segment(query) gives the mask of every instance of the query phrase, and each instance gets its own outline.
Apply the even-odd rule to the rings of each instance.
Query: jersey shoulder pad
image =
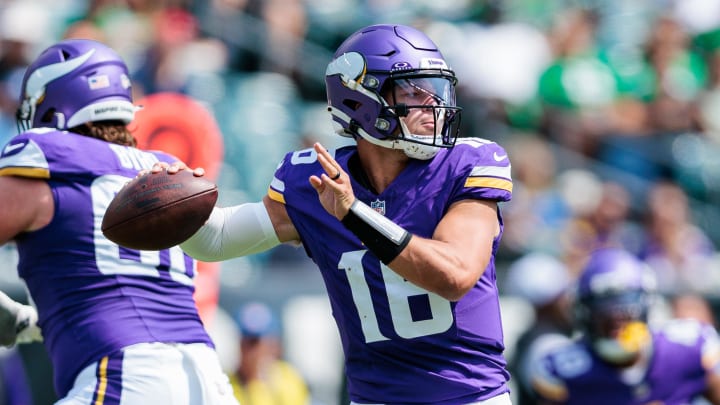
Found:
[[[655,332],[671,344],[682,346],[695,346],[710,335],[709,337],[718,336],[712,327],[701,322],[695,319],[686,318],[684,319],[672,319],[665,322]]]
[[[17,135],[10,140],[0,151],[0,175],[10,175],[24,177],[46,179],[50,177],[48,160],[45,151],[47,142],[52,143],[55,136],[58,136],[60,131],[49,128],[37,128]]]
[[[317,158],[317,154],[312,147],[304,149],[288,152],[281,160],[277,166],[268,190],[268,197],[278,202],[285,204],[286,202],[285,195],[289,188],[307,188],[312,189],[308,179],[311,174],[320,174],[319,165]],[[330,154],[335,154],[332,150]]]
[[[715,370],[720,374],[720,336],[713,325],[707,324],[694,319],[674,319],[668,321],[656,332],[658,336],[658,340],[662,339],[667,345],[671,346],[671,350],[676,351],[688,352],[687,355],[691,357],[691,353],[699,354],[700,360],[704,369],[709,370]]]
[[[511,199],[513,186],[510,160],[504,148],[495,142],[480,138],[459,138],[454,148],[454,153],[457,165],[467,172],[463,188],[471,190],[482,190],[479,197],[502,201],[507,201]]]
[[[463,151],[463,154],[470,154],[475,159],[483,161],[489,164],[500,165],[508,165],[510,159],[505,149],[499,144],[493,141],[487,139],[476,137],[468,137],[466,138],[458,138],[455,147]],[[474,150],[476,152],[470,152]]]

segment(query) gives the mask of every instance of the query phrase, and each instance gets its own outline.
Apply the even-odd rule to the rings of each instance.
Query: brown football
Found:
[[[129,248],[143,250],[161,250],[177,245],[192,236],[207,220],[217,200],[218,194],[217,186],[203,177],[196,177],[191,170],[184,170],[174,174],[169,174],[164,170],[157,173],[150,173],[135,178],[125,185],[116,195],[108,207],[103,218],[101,229],[106,237],[119,245]]]

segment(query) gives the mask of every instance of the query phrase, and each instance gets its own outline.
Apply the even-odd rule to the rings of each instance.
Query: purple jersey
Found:
[[[660,329],[653,331],[652,355],[646,367],[622,370],[613,367],[602,361],[589,350],[585,341],[572,342],[547,354],[533,371],[532,382],[540,395],[556,403],[591,405],[635,405],[658,404],[679,405],[690,404],[694,398],[700,397],[706,389],[706,379],[709,373],[720,373],[720,341],[714,328],[690,319],[670,321]]]
[[[458,302],[452,302],[407,282],[387,267],[335,218],[325,211],[308,179],[323,172],[312,148],[288,154],[277,169],[269,190],[269,197],[284,204],[308,254],[318,266],[323,276],[345,353],[350,400],[360,403],[464,404],[492,397],[508,390],[506,365],[495,269],[493,259],[472,290]],[[413,234],[429,238],[451,204],[464,199],[510,200],[512,187],[510,163],[504,150],[493,142],[476,138],[464,138],[453,149],[443,149],[430,161],[412,160],[388,188],[379,194],[373,193],[352,177],[352,186],[356,197]],[[357,151],[351,146],[331,151],[340,166],[348,173],[348,161]],[[493,257],[499,242],[499,235],[493,242]]]
[[[159,251],[139,251],[120,247],[104,237],[100,228],[105,209],[118,190],[142,169],[150,168],[157,161],[176,161],[175,157],[159,152],[147,152],[71,133],[44,128],[32,130],[14,137],[4,148],[0,157],[0,175],[12,175],[46,180],[51,188],[55,205],[55,214],[49,225],[37,231],[20,234],[16,239],[19,257],[18,272],[26,283],[39,312],[39,323],[54,369],[56,391],[62,397],[70,389],[77,374],[83,367],[129,345],[144,342],[212,343],[203,326],[193,300],[195,263],[177,247]]]

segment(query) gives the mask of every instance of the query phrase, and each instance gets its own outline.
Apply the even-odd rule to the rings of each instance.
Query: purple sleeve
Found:
[[[7,396],[7,405],[30,405],[33,403],[29,383],[27,379],[26,371],[21,357],[17,351],[13,350],[4,360],[2,371],[2,376]]]

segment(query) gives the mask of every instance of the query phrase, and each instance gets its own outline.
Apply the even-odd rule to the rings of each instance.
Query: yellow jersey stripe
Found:
[[[48,169],[44,168],[38,168],[16,167],[8,167],[4,168],[0,168],[0,176],[17,176],[31,178],[50,179],[50,173]]]
[[[285,204],[285,202],[284,195],[278,192],[271,188],[269,188],[268,191],[268,195],[271,199],[280,203]]]
[[[513,185],[511,181],[505,179],[486,177],[468,177],[465,183],[464,187],[480,187],[500,189],[505,190],[512,193]]]

